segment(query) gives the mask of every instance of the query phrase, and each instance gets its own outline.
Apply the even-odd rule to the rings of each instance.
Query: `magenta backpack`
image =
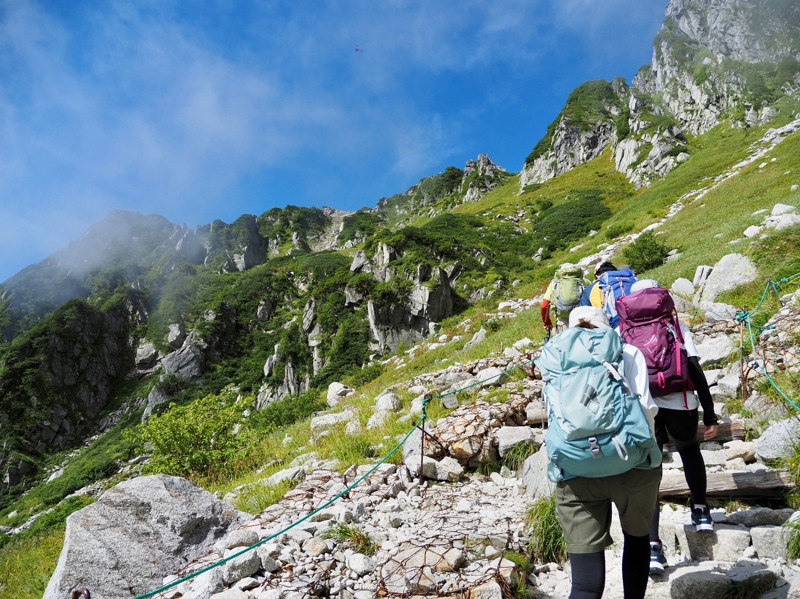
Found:
[[[644,355],[648,369],[649,386],[652,396],[659,397],[675,392],[693,390],[695,386],[689,377],[688,364],[688,357],[673,300],[668,290],[659,288],[647,288],[617,300],[616,305],[620,318],[620,334],[624,342],[637,347]]]

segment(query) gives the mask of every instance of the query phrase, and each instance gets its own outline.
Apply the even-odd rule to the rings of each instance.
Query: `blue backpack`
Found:
[[[608,316],[610,325],[614,329],[618,328],[619,324],[619,317],[616,305],[616,301],[623,297],[630,295],[632,285],[637,282],[637,278],[632,270],[619,270],[615,271],[608,271],[602,274],[598,283],[602,292],[603,298],[603,304],[602,308]]]
[[[543,392],[548,412],[548,426],[545,444],[549,460],[548,477],[553,483],[576,477],[596,478],[617,475],[634,468],[653,468],[661,464],[661,455],[638,397],[633,395],[623,375],[622,340],[613,329],[596,329],[570,328],[559,334],[543,347],[541,355],[534,362],[542,374],[545,385]]]

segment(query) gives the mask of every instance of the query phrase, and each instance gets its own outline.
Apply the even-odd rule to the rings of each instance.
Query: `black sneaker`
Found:
[[[659,574],[663,574],[665,570],[665,566],[667,562],[663,552],[663,547],[661,543],[650,543],[650,574],[658,575]]]
[[[709,508],[705,506],[703,507],[692,508],[692,517],[691,515],[692,522],[695,526],[697,532],[713,532],[713,521],[711,517]]]

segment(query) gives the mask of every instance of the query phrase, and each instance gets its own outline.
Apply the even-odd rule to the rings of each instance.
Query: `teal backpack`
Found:
[[[545,443],[549,460],[548,477],[553,483],[576,477],[596,478],[617,475],[634,468],[652,468],[661,465],[661,455],[638,397],[633,395],[623,375],[622,342],[618,334],[612,329],[569,328],[547,343],[535,363],[542,374],[545,385],[543,392],[548,411],[548,426]]]

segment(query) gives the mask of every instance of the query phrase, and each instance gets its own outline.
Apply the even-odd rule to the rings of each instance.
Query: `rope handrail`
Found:
[[[415,425],[392,450],[363,475],[354,481],[351,485],[315,510],[277,532],[244,549],[199,570],[167,584],[151,592],[135,596],[134,599],[144,599],[154,596],[226,563],[272,540],[304,522],[321,511],[327,508],[352,490],[384,463],[404,444],[417,428]],[[424,411],[420,423],[426,420],[427,416]]]
[[[800,408],[769,374],[766,369],[766,363],[762,366],[755,353],[756,343],[756,335],[753,330],[752,316],[762,308],[770,291],[773,290],[780,304],[780,297],[779,289],[800,276],[800,272],[795,274],[775,281],[768,279],[763,293],[759,302],[753,311],[742,310],[737,313],[736,320],[742,326],[747,325],[752,357],[753,370],[762,375],[782,397],[786,401],[796,410],[800,413]],[[744,363],[746,355],[745,350],[744,335],[740,342],[740,352]],[[764,326],[757,326],[758,334],[765,330],[774,330],[774,324]],[[742,382],[744,386],[744,374]]]
[[[415,431],[421,427],[428,418],[427,413],[427,406],[435,399],[456,394],[500,377],[517,369],[521,369],[523,365],[532,363],[532,360],[526,360],[492,376],[458,389],[435,395],[429,394],[424,397],[423,401],[421,418],[395,447],[371,468],[349,486],[321,506],[279,531],[252,545],[216,562],[180,578],[150,592],[135,596],[133,599],[147,599],[175,587],[200,575],[216,568],[270,541],[287,532],[327,508],[354,489],[401,448]]]

